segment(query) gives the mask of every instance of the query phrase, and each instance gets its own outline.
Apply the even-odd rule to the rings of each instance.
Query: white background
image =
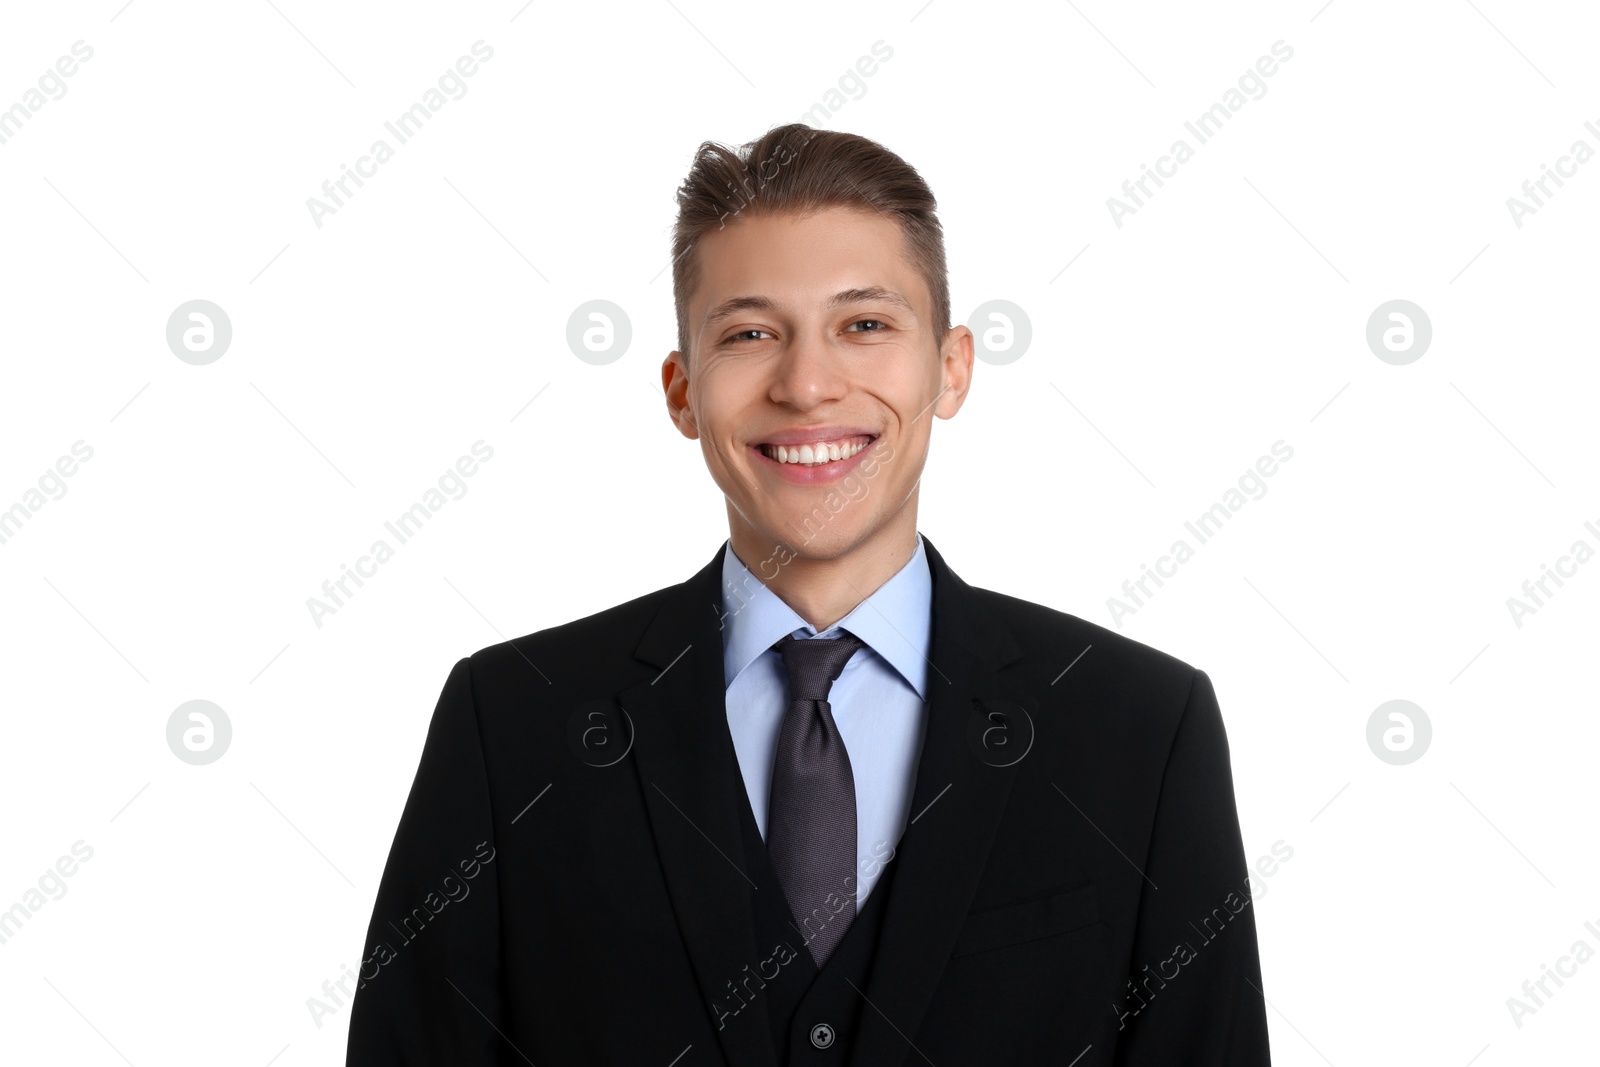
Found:
[[[1518,1028],[1505,1002],[1600,923],[1593,776],[1600,740],[1592,682],[1600,562],[1590,561],[1518,627],[1505,603],[1600,522],[1593,432],[1598,159],[1516,226],[1505,202],[1600,122],[1593,8],[1499,0],[1208,5],[827,3],[781,8],[702,0],[627,5],[202,3],[6,5],[0,37],[0,109],[18,103],[79,39],[94,55],[1,146],[0,509],[12,506],[80,439],[94,454],[0,549],[5,699],[0,909],[14,905],[80,839],[94,854],[0,951],[1,1059],[82,1064],[341,1064],[348,1011],[313,1022],[306,1001],[358,960],[375,890],[440,686],[459,656],[682,580],[710,559],[727,530],[721,501],[693,444],[671,429],[655,383],[674,336],[668,254],[675,190],[701,140],[741,143],[809,111],[881,40],[893,56],[841,96],[827,125],[876,138],[917,166],[940,199],[957,321],[997,297],[1026,309],[1033,342],[1014,363],[981,363],[965,410],[937,427],[918,523],[966,580],[1115,626],[1106,604],[1281,439],[1294,457],[1120,629],[1208,671],[1223,704],[1247,853],[1293,847],[1256,902],[1275,1059],[1280,1064],[1533,1064],[1592,1060],[1600,961],[1587,963]],[[305,605],[481,438],[495,453],[427,526],[319,628]],[[465,87],[319,228],[305,206],[480,39],[495,50]],[[208,767],[180,762],[165,741],[168,716],[190,699],[214,700],[233,723],[232,747]],[[1416,763],[1392,767],[1368,749],[1365,724],[1377,705],[1398,697],[1426,710],[1434,740]],[[595,367],[567,349],[568,315],[597,297],[627,310],[634,341],[617,362]],[[189,366],[166,346],[168,315],[197,297],[226,310],[234,340],[216,363]],[[1426,309],[1433,344],[1408,366],[1379,361],[1364,340],[1372,310],[1399,297]],[[1281,39],[1294,56],[1203,146],[1184,130]],[[1105,202],[1182,136],[1196,155],[1119,228]]]

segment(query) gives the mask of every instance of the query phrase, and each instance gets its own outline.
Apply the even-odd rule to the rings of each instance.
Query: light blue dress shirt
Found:
[[[925,725],[927,666],[931,633],[932,581],[920,533],[915,553],[905,565],[838,623],[819,633],[759,580],[726,543],[723,559],[723,634],[727,719],[757,827],[765,840],[771,780],[779,731],[786,708],[787,673],[781,655],[770,647],[784,637],[837,637],[843,628],[864,641],[829,691],[829,704],[850,760],[856,793],[858,866],[857,906],[862,907],[905,827]]]

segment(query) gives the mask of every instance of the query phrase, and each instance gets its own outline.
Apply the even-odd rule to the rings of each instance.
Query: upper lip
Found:
[[[778,431],[757,441],[756,445],[772,445],[795,446],[835,441],[854,436],[864,436],[877,437],[876,432],[865,428],[844,426],[821,426]]]

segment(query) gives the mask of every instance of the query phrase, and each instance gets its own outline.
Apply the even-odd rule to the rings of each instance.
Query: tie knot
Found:
[[[826,700],[832,684],[838,678],[849,659],[864,643],[859,637],[844,630],[842,637],[828,639],[816,638],[798,639],[791,635],[784,638],[773,646],[782,656],[789,675],[791,700]]]

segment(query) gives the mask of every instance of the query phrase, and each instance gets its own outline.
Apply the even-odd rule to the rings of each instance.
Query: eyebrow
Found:
[[[869,286],[842,290],[830,299],[827,306],[833,308],[857,303],[882,302],[899,308],[914,316],[916,310],[904,296],[893,290],[880,286]],[[770,298],[758,295],[748,295],[729,299],[716,307],[708,314],[703,323],[703,328],[709,328],[717,323],[742,311],[777,311],[777,303]]]

